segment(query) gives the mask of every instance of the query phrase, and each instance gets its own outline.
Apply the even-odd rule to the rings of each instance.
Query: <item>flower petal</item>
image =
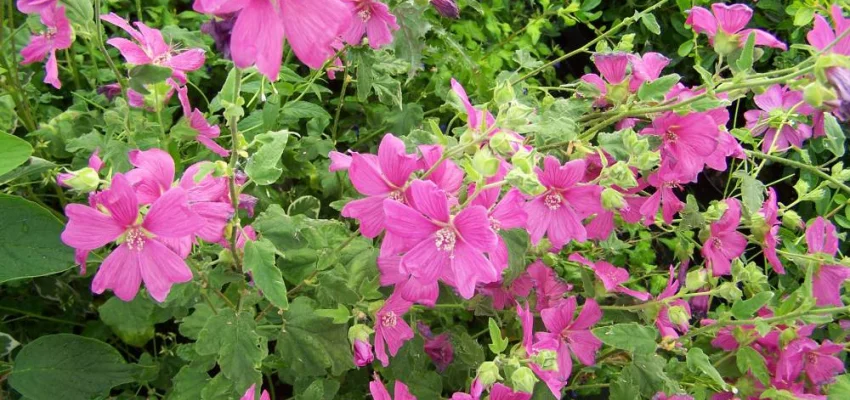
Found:
[[[92,291],[97,294],[101,294],[107,289],[112,289],[116,296],[125,301],[130,301],[134,298],[138,291],[141,283],[141,276],[138,252],[130,250],[126,244],[122,244],[113,251],[103,262],[97,272],[92,282]]]

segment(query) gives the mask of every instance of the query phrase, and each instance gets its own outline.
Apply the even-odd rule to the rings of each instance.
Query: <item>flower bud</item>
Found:
[[[700,268],[688,272],[686,276],[686,281],[685,286],[689,292],[695,292],[706,285],[708,282],[708,274],[706,269]]]
[[[506,133],[502,131],[498,131],[490,138],[489,142],[489,146],[491,150],[500,155],[504,156],[508,156],[514,152],[513,148],[511,144],[511,139]]]
[[[714,37],[714,48],[715,52],[721,55],[728,55],[733,53],[738,50],[740,41],[741,39],[734,35],[730,35],[725,33],[720,29]],[[744,38],[745,41],[747,38]]]
[[[619,186],[620,188],[627,189],[637,187],[638,183],[634,176],[634,174],[627,163],[620,161],[604,169],[602,182],[601,183],[606,186],[615,185]]]
[[[538,352],[538,353],[531,357],[531,361],[539,366],[542,370],[549,371],[558,371],[557,356],[557,352],[550,350],[542,350]]]
[[[804,225],[801,217],[794,211],[789,209],[785,210],[782,216],[782,225],[789,229],[796,230],[800,230]]]
[[[820,108],[826,100],[832,100],[836,97],[834,93],[830,91],[830,89],[826,87],[818,81],[814,81],[804,88],[804,101],[809,105],[816,108]]]
[[[784,348],[792,341],[798,338],[798,335],[796,329],[790,328],[785,328],[781,333],[779,337],[780,341],[780,348]]]
[[[459,18],[459,10],[457,5],[454,0],[430,0],[431,4],[440,15],[447,18],[455,19]]]
[[[716,295],[720,297],[729,301],[736,301],[741,299],[743,294],[736,284],[732,282],[726,282],[717,288]]]
[[[606,85],[607,91],[605,98],[609,101],[614,104],[619,104],[624,102],[628,97],[630,93],[629,90],[629,80],[627,79],[622,82],[616,85],[608,84]]]
[[[531,174],[534,173],[534,162],[532,156],[530,152],[524,148],[520,148],[511,158],[511,162],[515,169],[527,174]]]
[[[500,160],[494,157],[490,150],[486,148],[482,148],[477,151],[473,157],[472,162],[473,168],[482,176],[486,178],[496,175],[499,169]]]
[[[498,83],[494,92],[494,100],[497,105],[507,104],[515,99],[515,93],[513,87],[509,81],[505,81]]]
[[[357,341],[369,341],[370,335],[375,331],[367,325],[359,324],[354,324],[349,330],[348,335],[349,341],[353,344]]]
[[[601,196],[602,202],[603,207],[607,210],[619,210],[625,205],[625,201],[623,195],[619,191],[609,188],[605,188],[602,192]]]
[[[685,330],[689,325],[690,316],[688,312],[684,307],[680,306],[673,306],[668,309],[668,317],[671,323],[675,325],[681,329],[679,330]]]
[[[660,164],[660,153],[653,151],[648,151],[641,153],[636,157],[630,158],[630,164],[635,167],[642,171],[647,171],[652,169]]]
[[[85,168],[67,173],[60,173],[57,177],[57,183],[62,186],[67,187],[80,192],[85,193],[93,192],[98,188],[100,180],[98,173],[96,170],[90,167]]]
[[[531,369],[527,367],[521,367],[513,372],[511,376],[511,383],[514,389],[522,392],[529,393],[533,393],[534,387],[537,381],[536,377]]]
[[[544,192],[546,188],[540,184],[535,174],[527,174],[517,169],[513,169],[507,175],[505,179],[510,185],[519,189],[522,193],[533,196],[538,195]]]
[[[502,379],[499,368],[494,362],[490,361],[482,363],[478,369],[476,378],[480,383],[482,385],[486,387],[491,385]]]
[[[374,361],[374,357],[372,349],[372,345],[367,341],[356,340],[353,345],[353,358],[354,364],[358,367],[362,367],[370,364]]]

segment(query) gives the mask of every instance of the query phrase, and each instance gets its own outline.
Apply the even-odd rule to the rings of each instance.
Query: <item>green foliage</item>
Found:
[[[0,282],[54,274],[71,268],[73,261],[73,250],[63,245],[59,238],[63,225],[55,216],[39,205],[16,196],[0,195],[0,227],[0,256],[4,261],[0,273]]]

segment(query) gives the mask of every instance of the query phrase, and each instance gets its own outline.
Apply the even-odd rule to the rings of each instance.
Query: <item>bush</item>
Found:
[[[0,9],[0,84],[0,252],[4,257],[0,273],[0,397],[15,399],[302,399],[361,398],[544,399],[842,399],[850,397],[850,378],[845,373],[850,307],[842,290],[850,276],[842,229],[850,228],[850,191],[844,122],[850,115],[850,21],[839,3],[762,0],[754,5],[662,0],[656,2],[417,0],[211,0],[177,1],[19,0]]]

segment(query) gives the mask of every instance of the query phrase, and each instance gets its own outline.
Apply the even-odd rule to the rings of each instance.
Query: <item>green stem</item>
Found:
[[[101,20],[99,16],[102,9],[101,0],[95,0],[95,11],[97,15],[95,19],[96,29],[95,37],[100,51],[104,56],[106,62],[113,72],[124,96],[126,96],[127,85],[123,76],[111,58],[105,46],[105,43],[103,39],[103,32],[104,32]]]
[[[351,80],[347,73],[347,69],[342,69],[343,79],[343,83],[340,94],[337,107],[335,114],[333,126],[332,131],[332,140],[336,142],[338,134],[338,129],[340,116],[345,100],[345,95],[349,84]]]
[[[828,181],[849,195],[850,195],[850,187],[814,166],[796,161],[763,153],[758,151],[749,150],[745,150],[745,153],[749,156],[772,161],[799,169],[808,171]]]
[[[64,54],[69,67],[72,72],[72,76],[76,89],[78,90],[82,89],[80,76],[76,62],[74,57],[69,50],[70,49],[65,49]]]
[[[15,47],[15,42],[14,37],[9,37],[10,54],[12,58],[11,63],[7,63],[5,55],[0,56],[0,65],[6,70],[12,85],[9,91],[16,105],[16,111],[27,131],[32,132],[38,128],[33,117],[28,99],[23,93],[22,87],[18,75],[18,63],[16,57],[17,51]],[[8,8],[5,9],[0,5],[0,21],[6,20],[4,14],[6,10],[8,11],[8,27],[15,27],[13,1],[7,1]],[[0,29],[0,43],[4,40],[2,36],[2,29]]]
[[[0,306],[0,310],[27,316],[33,318],[51,322],[66,324],[79,327],[85,327],[85,325],[77,322],[71,321],[50,317],[45,316],[28,311],[4,306]]]
[[[231,202],[234,212],[231,221],[231,226],[230,248],[234,262],[237,271],[242,271],[242,261],[238,251],[237,241],[240,221],[238,213],[239,205],[239,189],[236,180],[236,170],[238,163],[241,144],[241,136],[238,127],[238,116],[232,119],[227,121],[231,134],[231,157],[229,163],[229,170],[230,174],[228,183]],[[234,66],[235,70],[235,79],[234,98],[231,100],[233,104],[238,104],[238,100],[241,94],[242,71]]]

